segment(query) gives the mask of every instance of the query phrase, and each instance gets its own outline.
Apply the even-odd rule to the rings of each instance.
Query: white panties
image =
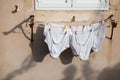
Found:
[[[72,47],[71,47],[74,54],[78,55],[79,56],[81,60],[87,60],[90,52],[93,45],[93,36],[92,29],[91,29],[87,26],[82,27],[84,26],[78,26],[80,27],[75,28],[77,27],[72,27],[72,30],[73,34],[71,38],[71,42],[70,42]]]
[[[71,32],[72,30],[73,34],[71,37],[70,45],[72,49],[72,51],[74,54],[79,56],[81,60],[85,60],[84,61],[89,59],[89,55],[91,50],[92,49],[97,52],[98,51],[100,50],[104,37],[104,22],[100,22],[98,23],[93,24],[90,26],[83,26],[75,27],[71,27]]]
[[[103,20],[102,22],[96,23],[90,26],[92,27],[89,27],[93,29],[93,39],[94,43],[92,49],[97,52],[101,49],[102,44],[105,37],[105,26],[104,28],[105,24]]]
[[[50,55],[54,58],[58,58],[63,51],[69,47],[71,47],[72,51],[74,55],[78,55],[82,61],[83,59],[84,61],[89,59],[89,57],[91,49],[92,49],[97,52],[98,51],[100,50],[104,37],[104,21],[103,21],[101,22],[100,22],[93,24],[92,25],[75,27],[76,26],[69,27],[63,26],[65,25],[61,25],[50,23],[45,23],[44,36],[45,34],[45,41],[47,44],[49,49]]]
[[[44,41],[47,43],[49,49],[50,55],[54,58],[58,58],[59,56],[62,52],[63,51],[67,48],[69,47],[69,35],[67,31],[68,30],[64,28],[68,28],[63,25],[59,25],[51,23],[47,23],[46,22],[44,31],[45,39]]]

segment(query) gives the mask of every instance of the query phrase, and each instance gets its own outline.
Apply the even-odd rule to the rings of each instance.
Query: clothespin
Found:
[[[66,30],[67,26],[65,25],[64,24],[64,29],[62,30]]]
[[[72,17],[71,22],[75,22],[75,16],[73,16],[73,19]]]
[[[83,25],[82,32],[84,31],[85,25]]]

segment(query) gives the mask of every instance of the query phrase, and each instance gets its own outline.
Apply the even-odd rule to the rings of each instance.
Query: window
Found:
[[[109,8],[109,0],[35,0],[35,9],[38,10],[108,10]]]

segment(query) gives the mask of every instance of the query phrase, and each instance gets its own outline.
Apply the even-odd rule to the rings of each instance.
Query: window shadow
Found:
[[[120,63],[117,64],[117,65],[112,68],[106,68],[102,70],[98,77],[98,80],[120,80]]]

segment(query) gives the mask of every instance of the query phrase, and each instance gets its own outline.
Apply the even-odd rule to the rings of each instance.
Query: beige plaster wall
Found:
[[[110,0],[110,2],[111,6],[109,11],[34,11],[34,0],[0,0],[0,53],[0,80],[120,80],[120,49],[120,27],[119,29],[120,23],[120,5],[119,7],[120,1],[118,0]],[[37,25],[40,23],[34,23],[36,24],[34,28],[34,43],[30,43],[29,38],[30,40],[30,30],[29,25],[28,27],[29,22],[25,22],[24,24],[20,24],[20,23],[31,15],[32,14],[36,15],[35,16],[35,21],[49,21],[53,22],[70,21],[73,16],[77,17],[76,18],[76,21],[80,21],[75,23],[68,22],[70,23],[63,23],[61,24],[74,25],[80,25],[94,23],[92,22],[98,21],[107,17],[111,14],[112,14],[116,17],[114,17],[118,24],[117,28],[115,28],[114,33],[113,39],[111,40],[105,39],[101,50],[96,54],[94,51],[91,55],[90,53],[90,58],[87,62],[82,61],[77,57],[73,57],[70,49],[65,50],[58,59],[52,59],[49,54],[49,52],[47,46],[44,42],[43,30],[44,28],[40,26]],[[20,9],[19,12],[15,13],[11,13],[14,9],[14,5],[18,5]],[[109,35],[109,28],[107,28],[107,32],[108,31],[106,35]]]

